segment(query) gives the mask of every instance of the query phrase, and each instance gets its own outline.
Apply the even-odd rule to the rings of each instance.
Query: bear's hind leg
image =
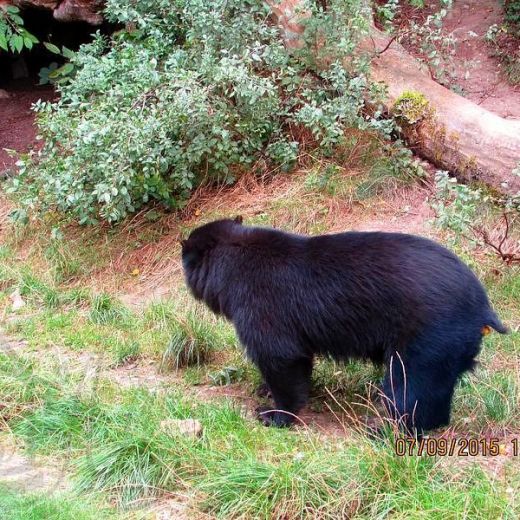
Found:
[[[271,392],[274,402],[274,409],[266,408],[259,410],[259,419],[266,425],[272,425],[281,427],[289,425],[294,422],[295,416],[307,402],[310,392],[312,368],[312,358],[301,358],[296,360],[272,359],[267,362],[258,361],[258,366],[266,384]]]
[[[441,427],[449,424],[452,398],[458,374],[453,372],[452,367],[440,365],[436,363],[427,363],[420,359],[406,360],[394,354],[388,364],[383,387],[385,405],[391,418],[398,422],[400,428],[405,430],[409,433],[421,435],[423,432]]]

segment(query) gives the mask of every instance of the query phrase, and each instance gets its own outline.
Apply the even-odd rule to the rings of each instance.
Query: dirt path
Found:
[[[25,493],[36,492],[50,494],[69,490],[71,486],[65,469],[53,465],[52,467],[38,462],[23,455],[15,448],[9,445],[5,446],[0,443],[0,483],[16,489]]]
[[[466,97],[490,111],[495,113],[505,118],[520,119],[520,86],[513,86],[508,82],[496,57],[492,56],[492,48],[485,40],[486,33],[491,25],[495,24],[499,25],[503,23],[503,13],[502,2],[495,0],[455,0],[452,8],[445,21],[445,32],[453,32],[457,40],[455,60],[455,68],[458,76],[454,83],[463,88]]]

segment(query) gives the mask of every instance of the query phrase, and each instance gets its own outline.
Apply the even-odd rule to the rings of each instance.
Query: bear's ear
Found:
[[[234,217],[234,222],[240,224],[244,223],[243,222],[243,217],[241,215]]]

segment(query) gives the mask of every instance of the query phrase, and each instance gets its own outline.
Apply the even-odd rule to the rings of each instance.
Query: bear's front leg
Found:
[[[307,402],[311,386],[312,358],[301,358],[294,360],[279,358],[271,359],[258,361],[258,366],[266,383],[272,394],[274,404],[273,408],[264,407],[257,409],[258,418],[264,425],[281,427],[288,426],[294,422],[295,416]]]

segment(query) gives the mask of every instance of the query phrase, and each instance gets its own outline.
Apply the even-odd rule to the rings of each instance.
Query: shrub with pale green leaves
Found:
[[[375,101],[381,92],[366,81],[366,61],[357,57],[347,72],[336,58],[325,70],[317,67],[307,51],[287,51],[266,3],[249,0],[107,0],[106,13],[108,20],[126,25],[109,40],[99,34],[71,58],[76,74],[58,87],[62,97],[57,102],[36,102],[39,130],[45,144],[39,153],[19,159],[19,175],[13,178],[8,189],[22,204],[13,216],[26,221],[28,211],[65,213],[81,223],[93,223],[101,219],[116,222],[152,200],[174,209],[182,206],[192,190],[202,182],[232,183],[241,172],[257,168],[290,169],[301,153],[298,128],[310,130],[323,153],[329,153],[344,140],[344,129],[351,127],[390,133],[391,125],[366,108],[365,99]],[[367,14],[361,0],[333,0],[325,12],[317,3],[308,1],[313,23],[307,22],[304,37],[315,40],[326,34],[329,56],[342,56],[351,52],[367,26]]]

